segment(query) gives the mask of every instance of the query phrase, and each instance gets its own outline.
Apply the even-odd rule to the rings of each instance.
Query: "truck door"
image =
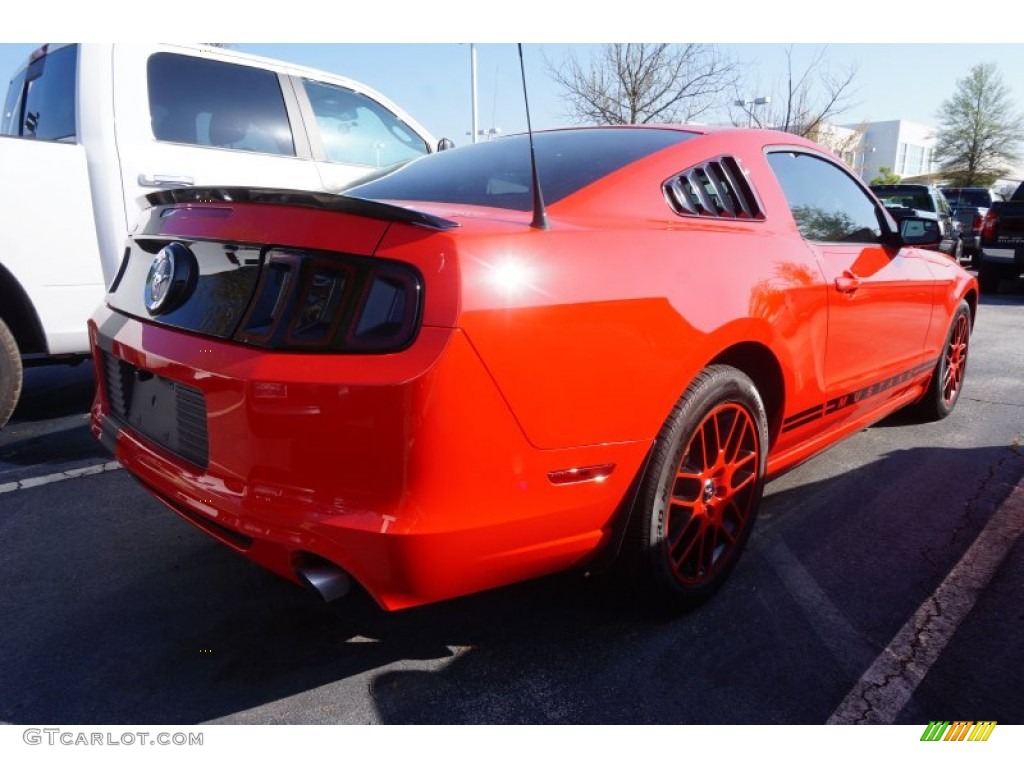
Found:
[[[150,192],[171,187],[221,185],[320,190],[321,180],[313,160],[288,75],[220,48],[200,49],[169,46],[114,46],[114,126],[124,194],[126,223],[131,228],[138,211],[138,198]]]

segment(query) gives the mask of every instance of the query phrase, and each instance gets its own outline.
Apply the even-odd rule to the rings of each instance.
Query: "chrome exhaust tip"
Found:
[[[296,569],[296,573],[300,581],[319,595],[324,602],[331,602],[344,597],[349,593],[352,585],[352,579],[343,569],[331,562],[315,556],[306,555]]]

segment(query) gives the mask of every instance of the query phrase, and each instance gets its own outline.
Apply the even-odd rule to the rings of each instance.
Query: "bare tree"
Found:
[[[956,186],[987,186],[1007,172],[1007,167],[1019,159],[1020,136],[1024,131],[1024,119],[1016,111],[995,64],[976,64],[965,78],[958,80],[955,94],[943,103],[940,113],[940,126],[937,132],[934,154],[946,179]]]
[[[580,123],[611,124],[682,123],[691,121],[720,106],[722,94],[732,92],[737,78],[736,64],[709,44],[637,44],[605,44],[584,64],[572,53],[559,65],[546,61],[546,72],[562,89],[566,99],[569,117]]]
[[[795,68],[792,45],[785,48],[786,72],[778,83],[763,94],[760,84],[752,89],[760,96],[768,96],[771,101],[746,99],[737,88],[731,116],[734,125],[749,125],[772,128],[813,139],[817,138],[831,119],[851,108],[855,97],[854,84],[857,71],[856,65],[835,69],[829,64],[827,45],[815,50],[808,65],[799,71]],[[743,92],[752,92],[748,84]]]

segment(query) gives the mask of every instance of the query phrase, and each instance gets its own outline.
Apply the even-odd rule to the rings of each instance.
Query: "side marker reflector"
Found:
[[[604,464],[591,466],[559,470],[548,472],[548,480],[555,485],[562,485],[586,482],[603,482],[615,470],[615,464]]]

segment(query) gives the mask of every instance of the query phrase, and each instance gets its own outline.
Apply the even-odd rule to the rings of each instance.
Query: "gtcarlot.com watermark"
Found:
[[[118,732],[81,731],[61,728],[27,728],[23,733],[22,737],[25,744],[32,745],[65,746],[202,746],[204,733],[128,731]]]

